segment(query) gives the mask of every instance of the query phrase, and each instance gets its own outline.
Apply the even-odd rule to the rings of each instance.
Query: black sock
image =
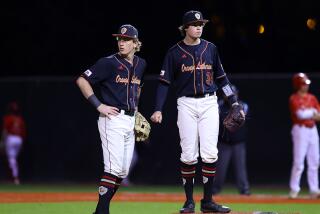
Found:
[[[105,172],[101,178],[99,188],[99,200],[96,209],[95,214],[109,214],[109,208],[110,202],[115,193],[117,177],[114,175]]]
[[[113,197],[119,188],[123,179],[118,177],[117,176],[116,182],[115,189],[114,187],[114,192],[112,197]]]
[[[189,201],[193,200],[193,193],[194,179],[196,171],[196,166],[195,164],[191,165],[186,164],[182,162],[181,163],[181,172],[184,188],[186,196],[187,201]]]
[[[206,201],[210,201],[212,200],[213,190],[213,184],[214,178],[216,171],[216,164],[215,162],[213,163],[202,163],[202,169],[203,185],[204,189],[203,190],[203,200]]]

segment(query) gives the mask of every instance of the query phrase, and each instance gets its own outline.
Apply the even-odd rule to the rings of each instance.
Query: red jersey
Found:
[[[308,127],[312,127],[315,125],[315,121],[311,119],[299,119],[297,116],[297,111],[311,108],[318,109],[316,110],[320,111],[320,106],[318,101],[316,97],[313,95],[309,93],[307,93],[303,96],[299,95],[296,93],[295,93],[291,95],[289,101],[289,105],[291,113],[291,117],[293,124],[303,125]]]
[[[18,135],[25,139],[26,135],[26,132],[25,123],[22,117],[18,115],[11,114],[9,115],[5,115],[3,119],[3,129],[9,134]]]

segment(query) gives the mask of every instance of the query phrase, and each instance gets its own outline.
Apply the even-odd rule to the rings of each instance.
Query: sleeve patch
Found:
[[[223,91],[226,96],[228,97],[234,94],[233,93],[233,92],[229,84],[228,84],[223,87],[222,88]]]
[[[83,73],[88,77],[92,75],[92,72],[89,70],[87,70]]]

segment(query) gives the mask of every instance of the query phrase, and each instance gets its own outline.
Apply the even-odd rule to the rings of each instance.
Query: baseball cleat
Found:
[[[186,201],[183,206],[184,207],[180,209],[180,213],[188,213],[192,214],[195,213],[195,204],[193,200],[191,201]]]
[[[248,190],[244,190],[240,191],[240,195],[250,196],[251,194],[250,190],[246,189]]]
[[[228,213],[232,210],[230,208],[222,205],[216,204],[215,202],[211,201],[204,201],[202,198],[201,203],[201,209],[202,213]]]
[[[296,199],[298,197],[298,193],[300,192],[292,190],[289,192],[289,198],[292,199]]]

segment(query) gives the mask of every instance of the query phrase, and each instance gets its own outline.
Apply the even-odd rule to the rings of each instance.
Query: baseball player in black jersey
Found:
[[[217,144],[219,128],[219,117],[216,90],[220,87],[228,99],[230,105],[238,105],[236,97],[232,90],[228,79],[221,64],[217,48],[214,44],[201,38],[204,25],[208,22],[199,11],[187,11],[183,17],[183,24],[179,28],[184,38],[168,50],[163,63],[159,78],[159,85],[157,91],[156,104],[155,111],[151,117],[151,120],[156,123],[161,123],[162,119],[162,108],[164,104],[170,84],[174,84],[176,90],[178,114],[177,124],[179,129],[180,141],[182,152],[180,157],[181,163],[181,171],[182,179],[186,196],[186,201],[179,213],[194,213],[195,209],[195,203],[193,197],[193,189],[196,166],[198,162],[199,150],[202,161],[202,174],[204,190],[203,198],[201,201],[201,211],[205,213],[214,212],[226,213],[231,212],[229,208],[215,203],[212,199],[212,189],[213,181],[216,171],[216,162],[218,158]]]
[[[135,52],[140,50],[141,43],[138,38],[138,32],[136,28],[131,25],[122,25],[119,29],[118,33],[112,35],[117,38],[119,52],[115,54],[100,59],[90,68],[83,73],[77,80],[77,84],[85,97],[97,110],[100,114],[98,122],[98,126],[102,143],[104,167],[104,172],[101,178],[99,188],[99,200],[96,209],[95,214],[109,214],[109,205],[111,200],[121,183],[122,179],[127,176],[132,158],[135,140],[134,135],[135,113],[136,113],[140,90],[141,81],[146,65],[145,60],[135,55]],[[93,84],[97,84],[100,89],[102,97],[101,101],[96,97],[91,86]]]

